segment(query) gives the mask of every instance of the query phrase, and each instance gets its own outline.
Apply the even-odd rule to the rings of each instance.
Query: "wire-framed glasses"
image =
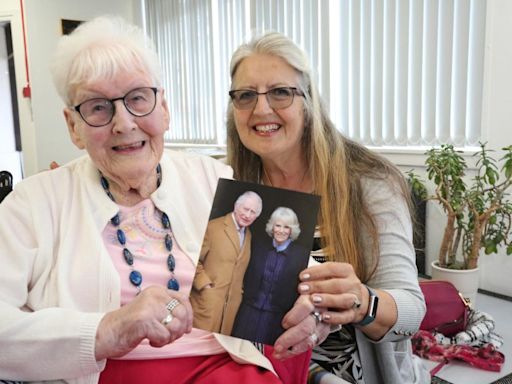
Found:
[[[118,100],[122,100],[128,112],[133,115],[139,117],[148,115],[154,110],[156,103],[156,94],[158,89],[155,87],[141,87],[129,91],[125,96],[113,99],[101,98],[95,98],[89,99],[73,107],[87,124],[93,127],[100,127],[109,124],[112,120],[115,113],[115,106],[114,102]]]
[[[283,109],[289,107],[293,102],[295,95],[301,96],[305,96],[294,87],[277,87],[261,93],[252,90],[242,89],[229,91],[229,94],[235,107],[241,110],[246,110],[254,108],[257,102],[259,95],[265,95],[269,106],[274,109]]]

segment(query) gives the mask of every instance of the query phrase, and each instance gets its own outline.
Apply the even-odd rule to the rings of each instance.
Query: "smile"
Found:
[[[130,150],[135,150],[141,148],[145,145],[145,141],[142,141],[138,142],[125,145],[114,146],[113,149],[113,150],[117,151]]]
[[[268,133],[276,131],[280,128],[280,125],[276,124],[269,124],[265,125],[260,125],[254,126],[254,128],[257,132]]]

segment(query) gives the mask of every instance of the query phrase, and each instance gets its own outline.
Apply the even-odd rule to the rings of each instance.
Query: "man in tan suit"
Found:
[[[259,195],[252,191],[247,191],[238,197],[234,205],[234,210],[226,215],[212,220],[208,224],[205,235],[190,296],[190,300],[194,311],[194,327],[224,334],[230,335],[241,300],[244,275],[250,258],[251,240],[251,233],[249,227],[261,213],[262,207],[262,201]]]

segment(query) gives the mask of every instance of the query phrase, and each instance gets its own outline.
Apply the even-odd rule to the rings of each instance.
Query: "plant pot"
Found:
[[[479,286],[479,268],[467,270],[458,270],[439,267],[437,264],[439,262],[435,261],[431,263],[432,269],[432,280],[442,280],[451,282],[463,296],[465,298],[470,302],[471,307],[475,308],[477,291]]]

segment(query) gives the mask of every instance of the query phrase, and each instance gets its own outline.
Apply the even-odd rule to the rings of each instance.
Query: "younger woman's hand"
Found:
[[[333,327],[337,327],[347,324],[353,324],[357,325],[366,336],[374,340],[378,340],[384,336],[397,321],[398,313],[397,307],[393,297],[384,290],[374,289],[379,298],[375,321],[367,325],[361,326],[357,324],[365,318],[368,311],[370,296],[368,289],[358,278],[352,266],[348,263],[334,262],[327,262],[306,269],[300,273],[299,293],[309,294],[313,304],[322,314],[322,322],[329,324]]]
[[[356,323],[364,318],[368,304],[369,295],[365,286],[358,278],[351,264],[336,262],[326,262],[321,264],[310,267],[301,272],[300,277],[301,282],[298,289],[301,294],[309,294],[313,304],[316,308],[322,309],[322,321],[332,325],[342,325],[350,323]]]

